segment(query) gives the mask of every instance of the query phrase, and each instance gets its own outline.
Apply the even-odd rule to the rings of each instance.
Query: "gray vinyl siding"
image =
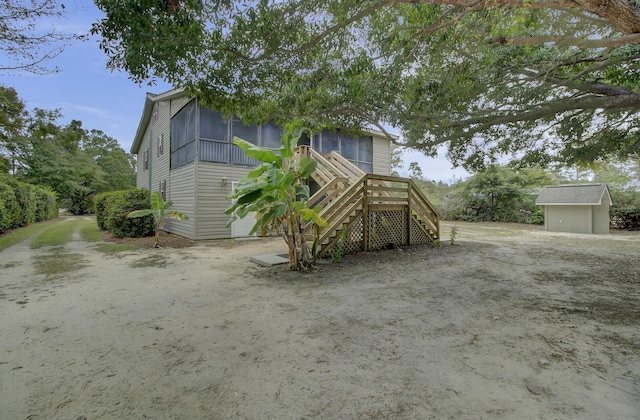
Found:
[[[171,209],[180,211],[188,216],[189,220],[175,221],[168,220],[166,223],[166,231],[192,239],[196,239],[195,230],[195,168],[195,164],[191,164],[170,172],[170,178],[167,183],[168,200],[173,202]]]
[[[224,212],[231,203],[225,198],[231,193],[232,182],[238,181],[248,173],[251,168],[247,167],[205,162],[197,162],[196,196],[197,210],[197,219],[196,223],[197,235],[195,239],[218,239],[231,237],[231,229],[226,227],[229,217]],[[222,177],[227,177],[226,187],[222,187]]]
[[[149,147],[149,139],[150,123],[145,132],[143,140],[139,149],[139,152],[136,157],[137,160],[136,165],[136,187],[140,189],[149,189],[149,171],[144,169],[144,153]]]
[[[167,198],[170,197],[170,177],[169,173],[170,165],[170,114],[172,110],[171,101],[159,101],[158,119],[154,124],[152,120],[149,125],[152,134],[151,141],[150,157],[152,166],[151,177],[151,181],[150,185],[146,187],[151,191],[160,191],[160,181],[167,181]],[[158,147],[157,140],[159,136],[163,136],[164,148],[164,153],[158,157]],[[147,141],[149,141],[149,136],[147,132]]]
[[[558,232],[587,233],[592,233],[592,206],[545,206],[545,226],[547,231]]]
[[[609,207],[609,202],[603,198],[600,206],[592,206],[593,218],[593,233],[598,234],[605,234],[609,233],[609,224],[610,220]]]
[[[391,171],[391,144],[389,140],[381,138],[373,137],[373,173],[380,175],[390,175]]]

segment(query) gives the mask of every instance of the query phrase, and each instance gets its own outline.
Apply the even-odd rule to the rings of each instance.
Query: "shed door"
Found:
[[[255,213],[250,213],[244,218],[235,220],[231,225],[231,236],[234,238],[253,236],[256,235],[249,235],[249,233],[255,224],[256,222]],[[232,191],[236,191],[235,190],[239,182],[232,182]]]

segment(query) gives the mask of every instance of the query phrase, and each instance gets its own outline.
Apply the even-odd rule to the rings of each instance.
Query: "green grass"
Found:
[[[138,245],[128,244],[122,244],[102,243],[104,244],[99,244],[93,247],[98,251],[108,255],[113,255],[122,252],[131,251],[139,249]]]
[[[39,255],[35,257],[34,266],[36,274],[43,274],[46,276],[46,280],[52,280],[60,278],[65,274],[78,270],[87,266],[81,254],[65,252],[63,247],[52,248],[48,254]]]
[[[60,222],[43,231],[40,232],[31,240],[30,247],[34,249],[40,248],[46,246],[59,246],[71,241],[73,233],[77,226],[71,219],[63,219]]]
[[[87,242],[97,242],[101,240],[103,233],[98,227],[94,217],[91,222],[87,221],[81,226],[80,231],[80,235],[83,240]]]
[[[54,219],[52,220],[38,223],[14,230],[7,234],[0,236],[0,251],[1,251],[16,244],[24,241],[30,237],[51,227],[60,221],[60,219]]]

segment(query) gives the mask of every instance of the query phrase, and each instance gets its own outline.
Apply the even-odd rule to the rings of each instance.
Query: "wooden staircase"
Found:
[[[318,234],[319,256],[326,257],[337,252],[345,254],[418,244],[434,244],[440,237],[438,213],[422,192],[412,180],[398,177],[367,174],[336,152],[324,156],[307,146],[300,146],[298,150],[298,157],[308,157],[317,161],[317,168],[312,177],[321,187],[310,199],[310,206],[322,205],[323,209],[320,214],[328,223],[326,228],[313,227],[317,232],[311,231],[311,224],[307,229],[308,241],[314,241],[314,233]]]

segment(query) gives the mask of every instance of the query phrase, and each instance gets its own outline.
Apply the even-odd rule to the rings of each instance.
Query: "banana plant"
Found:
[[[321,207],[310,208],[308,204],[310,193],[309,186],[304,183],[316,168],[316,162],[308,158],[295,159],[295,149],[303,131],[302,126],[298,123],[291,123],[286,125],[278,153],[255,145],[237,137],[233,138],[234,143],[244,150],[245,154],[263,163],[240,180],[234,193],[227,198],[235,201],[224,213],[231,215],[228,227],[235,219],[242,218],[254,212],[257,220],[250,233],[252,234],[260,230],[263,235],[270,231],[279,234],[286,241],[289,251],[289,269],[299,271],[309,270],[313,263],[317,241],[317,229],[310,229],[315,235],[315,239],[310,249],[304,234],[311,225],[322,227],[328,225],[319,215]]]
[[[165,219],[170,219],[179,221],[188,219],[188,216],[176,210],[169,210],[173,203],[170,201],[165,202],[159,192],[153,191],[151,194],[151,209],[143,209],[130,212],[127,216],[129,218],[135,218],[142,217],[153,214],[155,227],[155,242],[154,247],[161,248],[159,244],[159,236],[160,230],[164,229],[165,225]]]

